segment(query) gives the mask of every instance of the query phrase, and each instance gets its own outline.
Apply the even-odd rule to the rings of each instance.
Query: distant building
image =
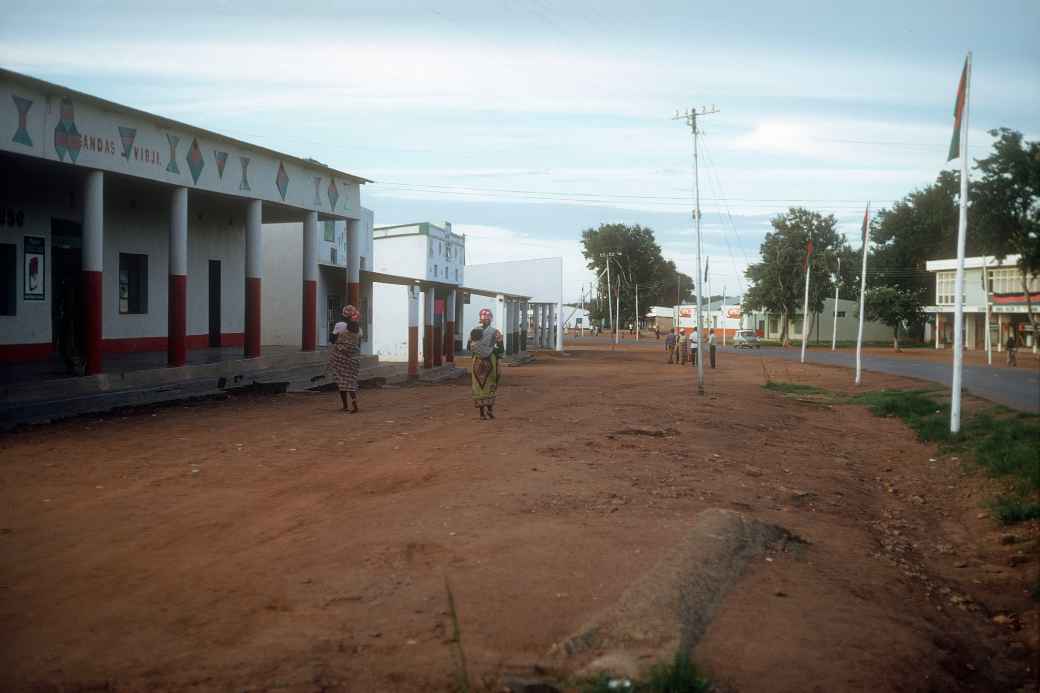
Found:
[[[1009,255],[1001,263],[992,257],[973,257],[965,259],[963,308],[965,339],[965,350],[985,349],[985,327],[988,306],[990,333],[995,348],[1001,351],[1009,335],[1015,333],[1021,346],[1033,347],[1038,344],[1028,317],[1023,273],[1017,268],[1018,255]],[[927,339],[934,342],[936,349],[953,344],[953,336],[956,259],[931,260],[926,263],[927,271],[935,273],[935,304],[926,306],[924,310],[935,318],[930,324]],[[1040,277],[1031,277],[1028,284],[1033,313],[1040,313]]]
[[[408,224],[375,227],[373,231],[373,246],[376,259],[374,266],[377,274],[407,277],[429,283],[420,298],[420,314],[424,316],[431,310],[434,329],[439,332],[445,329],[449,320],[449,301],[454,303],[451,315],[454,335],[447,336],[457,345],[462,343],[461,322],[453,319],[461,308],[462,294],[454,289],[463,285],[465,279],[466,235],[453,233],[450,221],[439,224],[419,222]],[[384,360],[405,360],[408,355],[408,286],[378,283],[374,287],[373,351]],[[419,353],[425,358],[425,339]]]
[[[839,342],[857,341],[859,320],[858,301],[838,298],[837,315],[837,330],[836,335]],[[812,331],[808,336],[810,342],[830,342],[834,325],[835,303],[834,298],[826,298],[821,312],[810,316],[809,327]],[[883,323],[875,321],[864,321],[863,342],[877,342],[890,341],[893,336],[893,328]],[[764,322],[764,329],[761,337],[771,340],[780,340],[782,332],[782,315],[763,313],[758,323]],[[788,317],[788,339],[801,341],[804,322],[802,313]]]
[[[560,351],[563,347],[562,324],[566,317],[563,305],[563,260],[559,257],[469,265],[466,268],[467,286],[491,292],[507,292],[527,297],[526,303],[520,307],[520,332],[508,339],[517,340],[523,346],[513,346],[525,350],[528,340],[536,346]],[[471,295],[463,307],[463,324],[468,328],[477,324],[480,308],[487,308],[493,310],[496,325],[502,325],[501,306],[498,301],[484,296]],[[504,316],[512,321],[515,316]]]

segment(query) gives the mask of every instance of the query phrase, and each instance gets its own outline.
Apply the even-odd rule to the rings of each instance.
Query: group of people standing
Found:
[[[665,341],[665,349],[668,354],[668,364],[686,365],[688,361],[696,367],[701,344],[703,341],[697,328],[693,328],[692,333],[688,335],[683,330],[678,329],[668,334]],[[708,332],[707,343],[709,363],[710,368],[716,368],[716,338],[714,329],[710,328]]]
[[[471,331],[467,349],[472,353],[472,361],[470,369],[472,398],[482,420],[495,418],[494,409],[500,377],[500,358],[504,351],[502,333],[491,326],[493,315],[489,309],[482,309],[479,315],[479,326]],[[358,413],[358,394],[362,335],[360,325],[360,312],[351,304],[342,309],[342,320],[334,325],[327,369],[335,376],[343,412]]]

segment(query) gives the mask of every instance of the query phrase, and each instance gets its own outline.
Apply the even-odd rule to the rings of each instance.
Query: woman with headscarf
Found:
[[[490,310],[483,308],[480,312],[480,327],[474,329],[471,333],[468,347],[473,356],[471,371],[471,383],[474,405],[479,408],[481,419],[495,419],[493,411],[500,377],[499,358],[503,351],[501,334],[497,329],[490,327],[493,317]]]
[[[345,322],[336,322],[333,333],[333,344],[330,350],[328,367],[335,375],[343,410],[352,413],[358,412],[357,394],[358,390],[358,378],[360,367],[360,356],[361,332],[359,323],[360,315],[355,306],[349,305],[341,311]],[[348,409],[348,394],[352,407]]]

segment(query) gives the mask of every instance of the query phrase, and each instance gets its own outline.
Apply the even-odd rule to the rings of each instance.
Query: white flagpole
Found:
[[[967,56],[964,110],[961,126],[959,149],[961,164],[960,201],[957,248],[957,262],[955,278],[954,329],[954,353],[951,392],[951,410],[950,431],[957,434],[960,430],[964,338],[963,327],[964,264],[967,226],[968,166],[968,133],[972,55],[970,51]]]
[[[856,363],[855,384],[859,385],[861,382],[862,364],[862,344],[864,324],[865,298],[865,294],[867,270],[867,263],[869,244],[869,202],[865,215],[862,255],[861,288],[860,294],[858,328],[856,352]]]
[[[838,313],[839,290],[840,274],[840,255],[837,258],[837,273],[835,276],[835,298],[832,325],[832,351],[836,351],[836,337]]]
[[[808,312],[809,298],[809,280],[811,272],[811,255],[807,254],[805,266],[805,287],[803,309],[802,341],[801,346],[801,355],[800,362],[804,364],[805,361],[807,338],[809,330],[809,316]]]

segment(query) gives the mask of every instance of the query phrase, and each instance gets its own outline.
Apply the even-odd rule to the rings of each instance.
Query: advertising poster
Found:
[[[28,301],[43,301],[45,297],[45,241],[44,237],[25,236],[23,245],[24,263],[24,299]]]

